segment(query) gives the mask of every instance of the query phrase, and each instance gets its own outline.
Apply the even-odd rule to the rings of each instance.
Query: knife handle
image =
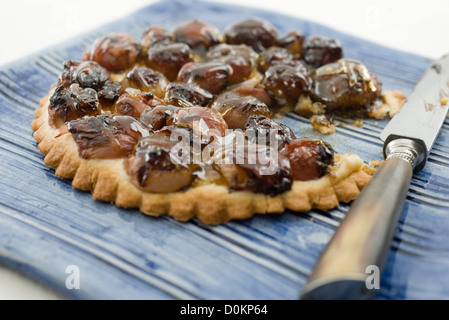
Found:
[[[391,243],[392,238],[399,219],[412,177],[415,160],[408,158],[411,152],[401,152],[397,154],[393,153],[384,161],[371,180],[351,206],[314,269],[300,296],[301,299],[325,299],[329,300],[338,299],[369,299],[377,290],[368,289],[367,280],[371,273],[371,268],[378,268],[380,277]]]

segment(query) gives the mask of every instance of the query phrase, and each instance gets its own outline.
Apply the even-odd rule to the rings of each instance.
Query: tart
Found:
[[[44,163],[54,169],[58,177],[71,180],[74,188],[91,192],[93,199],[110,202],[125,208],[138,208],[142,213],[153,216],[166,215],[182,222],[195,218],[206,224],[221,224],[232,220],[247,219],[256,214],[279,214],[286,211],[305,212],[316,209],[325,211],[354,200],[370,179],[372,172],[356,154],[338,154],[326,141],[296,136],[292,130],[278,121],[277,116],[293,111],[316,120],[329,121],[335,115],[346,117],[390,117],[401,104],[402,94],[383,91],[379,80],[360,62],[344,58],[342,45],[338,40],[315,36],[306,38],[296,30],[280,37],[276,28],[267,21],[256,18],[249,18],[233,23],[221,33],[214,25],[196,20],[187,21],[171,31],[159,26],[150,26],[139,40],[126,33],[112,33],[96,40],[79,59],[65,61],[62,72],[36,110],[32,126],[39,149],[45,156]]]

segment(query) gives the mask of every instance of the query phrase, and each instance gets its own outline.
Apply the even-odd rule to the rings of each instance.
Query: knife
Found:
[[[405,103],[380,134],[380,139],[384,141],[383,153],[385,159],[368,184],[352,204],[318,261],[301,292],[300,299],[307,300],[355,300],[372,298],[378,290],[379,279],[382,274],[394,233],[398,223],[413,175],[421,170],[425,165],[427,158],[447,114],[449,103],[449,55],[445,55],[429,67],[408,97]]]

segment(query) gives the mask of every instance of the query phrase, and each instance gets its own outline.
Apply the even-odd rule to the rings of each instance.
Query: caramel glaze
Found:
[[[257,52],[261,52],[268,48],[277,45],[278,31],[270,22],[257,18],[249,18],[237,22],[228,26],[224,32],[225,41],[230,44],[244,44],[250,46]]]
[[[192,184],[194,178],[193,173],[196,166],[192,164],[185,163],[172,150],[178,142],[170,140],[171,131],[177,128],[167,126],[147,138],[140,141],[133,155],[126,159],[125,163],[125,167],[133,182],[145,191],[161,193],[177,191]]]
[[[377,77],[368,70],[364,65],[357,61],[343,58],[331,63],[325,65],[315,70],[313,74],[313,82],[311,90],[311,95],[315,101],[325,104],[327,113],[342,115],[353,114],[362,115],[368,110],[359,106],[368,106],[372,104],[380,98],[381,90],[381,84]]]
[[[127,73],[125,78],[121,81],[121,87],[124,89],[131,87],[132,88],[136,88],[142,91],[146,92],[150,92],[157,97],[163,99],[165,95],[165,89],[169,82],[165,75],[152,69],[148,67],[143,66],[137,67],[137,66]]]
[[[184,64],[193,61],[193,52],[187,44],[174,42],[172,43],[157,43],[151,46],[147,52],[146,57],[146,65],[151,68],[162,73],[167,77],[169,81],[175,81],[178,76],[178,73]]]
[[[221,34],[218,29],[214,26],[210,24],[200,21],[196,20],[191,20],[182,24],[175,28],[173,32],[175,41],[185,43],[191,47],[195,52],[202,53],[204,54],[208,49],[222,42],[222,38]]]
[[[338,40],[320,36],[311,36],[306,39],[303,44],[303,57],[306,63],[312,67],[317,68],[329,63],[337,61],[343,57],[343,47],[342,43]]]
[[[83,53],[82,60],[91,61],[95,61],[108,70],[117,72],[122,71],[127,69],[136,63],[140,52],[140,45],[131,35],[124,33],[112,33],[96,40],[90,48]]]
[[[151,132],[141,122],[134,118],[129,116],[112,116],[101,115],[73,120],[67,123],[67,129],[72,135],[79,148],[79,153],[81,158],[90,159],[109,159],[122,158],[130,155],[133,151],[135,146],[142,137],[148,136]]]
[[[285,60],[287,59],[273,62],[271,66],[266,70],[264,79],[262,81],[262,85],[274,101],[276,106],[279,108],[293,108],[297,102],[301,95],[308,93],[311,84],[311,80],[308,71],[302,61],[294,60]]]
[[[305,38],[299,31],[290,31],[281,37],[273,25],[261,19],[243,19],[227,27],[223,35],[212,25],[196,20],[189,21],[170,31],[160,26],[151,26],[143,34],[140,43],[128,34],[114,33],[98,39],[82,56],[82,61],[67,61],[50,97],[49,124],[57,129],[71,133],[79,148],[80,157],[87,159],[124,159],[125,167],[133,183],[143,190],[160,193],[174,192],[206,183],[224,184],[232,190],[246,190],[273,195],[289,190],[295,180],[307,181],[320,178],[327,173],[334,160],[334,150],[323,141],[296,137],[292,130],[273,119],[273,115],[282,107],[292,109],[301,97],[310,97],[312,101],[325,104],[327,113],[359,110],[364,110],[380,96],[381,83],[362,63],[343,58],[342,45],[338,40],[321,37]],[[244,141],[236,148],[227,148],[232,141],[230,129],[237,129],[244,134]],[[263,162],[259,155],[272,160]],[[200,157],[209,154],[208,162]],[[175,134],[182,128],[184,133]]]
[[[220,94],[211,105],[211,109],[215,110],[221,114],[223,118],[231,129],[244,129],[245,126],[250,116],[255,115],[264,115],[271,118],[271,112],[267,105],[255,97],[250,94],[244,94],[238,91],[231,90]]]
[[[155,96],[150,92],[143,92],[129,88],[120,96],[114,104],[112,110],[114,114],[121,115],[127,115],[136,118],[140,118],[143,113],[149,108],[155,107],[164,103],[162,100]]]
[[[211,102],[214,97],[214,95],[206,90],[205,90],[195,83],[172,82],[167,86],[165,96],[165,100],[167,104],[169,104],[180,107],[188,107],[197,106],[206,107]]]

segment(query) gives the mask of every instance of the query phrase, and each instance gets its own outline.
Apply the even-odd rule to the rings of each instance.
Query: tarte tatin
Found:
[[[74,188],[92,192],[93,199],[110,202],[120,207],[140,209],[142,213],[155,216],[166,214],[179,221],[186,221],[195,218],[206,224],[221,224],[232,220],[247,219],[256,214],[273,214],[287,211],[306,212],[313,209],[328,210],[355,199],[372,177],[364,162],[355,154],[338,154],[326,141],[296,136],[293,130],[278,121],[278,116],[291,111],[310,118],[313,126],[323,133],[333,133],[333,117],[372,117],[381,118],[394,115],[403,103],[403,93],[382,90],[380,80],[360,62],[345,58],[341,41],[320,36],[305,37],[298,31],[292,31],[282,36],[270,22],[257,18],[248,18],[234,23],[221,32],[213,25],[197,20],[188,21],[171,30],[158,26],[150,26],[139,41],[126,33],[112,33],[96,40],[79,59],[66,61],[62,72],[41,102],[32,125],[41,152],[45,155],[45,164],[54,169],[58,177],[71,180]]]

